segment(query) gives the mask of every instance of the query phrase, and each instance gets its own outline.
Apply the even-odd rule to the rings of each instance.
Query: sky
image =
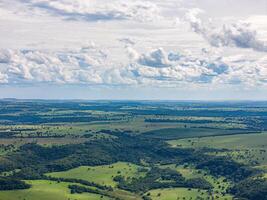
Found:
[[[0,0],[0,98],[55,99],[124,99],[143,100],[147,99],[164,100],[267,100],[267,0],[163,0],[25,0]]]

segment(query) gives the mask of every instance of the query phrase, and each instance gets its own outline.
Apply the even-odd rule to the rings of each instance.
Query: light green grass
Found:
[[[214,152],[208,153],[217,156],[225,156],[238,162],[255,166],[256,165],[267,165],[267,131],[262,133],[254,134],[245,134],[226,136],[217,136],[213,137],[195,138],[187,139],[173,140],[167,141],[172,147],[189,148],[202,148],[206,147],[216,149],[227,149],[231,151],[219,152]]]
[[[262,165],[258,166],[255,166],[254,168],[262,170],[267,173],[267,165]]]
[[[25,131],[18,131],[16,137],[30,137],[37,136],[38,131],[39,135],[46,136],[62,135],[67,136],[77,136],[81,137],[85,134],[90,134],[94,135],[94,133],[103,130],[109,130],[113,131],[118,130],[124,131],[125,130],[130,130],[136,134],[152,130],[168,128],[175,128],[185,126],[182,124],[175,124],[147,123],[144,122],[144,116],[137,116],[139,117],[132,118],[116,121],[106,121],[90,122],[86,122],[78,123],[80,122],[70,123],[43,124],[41,125],[20,125],[0,126],[4,130],[11,130],[15,131],[19,129],[30,129]]]
[[[118,184],[112,179],[116,176],[119,175],[125,177],[125,179],[130,179],[134,177],[136,177],[135,178],[146,175],[143,171],[142,173],[138,172],[138,168],[142,168],[138,166],[130,163],[123,162],[119,162],[111,165],[93,166],[95,167],[89,166],[83,166],[69,170],[68,171],[51,173],[50,173],[46,175],[54,177],[71,178],[80,179],[97,183],[103,185],[105,185],[114,187]]]
[[[199,137],[201,138],[209,136],[227,135],[240,134],[241,130],[222,129],[218,129],[204,128],[196,127],[185,126],[181,127],[171,128],[159,129],[143,133],[150,137],[163,139],[167,140],[171,140],[170,143],[172,145],[176,145],[175,141],[178,140],[183,139],[186,141],[190,141],[192,140],[188,138],[191,138],[193,139]],[[184,145],[186,144],[191,146],[191,142],[188,143],[190,144],[185,143]],[[243,129],[244,133],[249,132],[244,130]],[[179,141],[178,145],[181,146],[180,141]],[[184,139],[187,138],[189,139]]]
[[[267,148],[267,132],[262,132],[264,133],[252,134],[244,134],[225,136],[220,136],[199,138],[185,139],[176,140],[172,140],[168,142],[171,146],[175,147],[194,148],[199,148],[206,147],[222,149],[222,148],[233,149],[238,149],[259,148]]]
[[[207,191],[203,190],[193,189],[189,190],[188,188],[169,188],[167,189],[162,189],[152,190],[146,193],[146,194],[150,193],[150,198],[152,198],[152,200],[180,200],[184,199],[184,198],[188,200],[192,198],[192,199],[196,199],[197,197],[201,197],[205,199],[207,199],[207,197],[211,197],[211,195],[209,195]],[[217,196],[219,197],[215,199],[224,200],[231,200],[232,198],[231,196],[213,195],[214,197]]]
[[[105,197],[101,198],[101,195],[88,193],[76,194],[70,194],[70,192],[68,188],[69,183],[65,183],[65,182],[58,183],[53,181],[39,180],[36,180],[32,181],[26,181],[33,186],[29,189],[24,190],[8,191],[0,191],[0,200],[69,200],[103,200],[108,200],[111,198]]]

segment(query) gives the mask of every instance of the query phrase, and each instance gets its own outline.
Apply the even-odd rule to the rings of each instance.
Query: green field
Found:
[[[227,150],[222,152],[220,151],[216,152],[216,151],[208,153],[211,155],[221,156],[225,156],[235,160],[242,163],[253,165],[267,165],[267,132],[255,134],[245,134],[239,135],[223,136],[209,137],[199,138],[195,138],[167,141],[172,147],[187,148],[194,148],[199,149],[204,148],[221,149],[225,149]]]
[[[7,191],[0,191],[0,200],[101,200],[108,200],[111,198],[100,196],[102,195],[86,193],[78,194],[71,194],[69,189],[68,188],[69,183],[62,182],[58,183],[53,181],[39,180],[33,180],[31,181],[26,181],[33,186],[29,189],[25,190]]]
[[[145,172],[138,172],[138,169],[141,169],[142,167],[129,163],[121,162],[119,162],[111,165],[93,166],[95,167],[89,166],[83,166],[66,171],[62,172],[57,172],[46,174],[48,176],[64,178],[71,178],[80,179],[97,183],[103,185],[105,185],[114,187],[118,184],[112,179],[116,176],[120,175],[124,177],[126,179],[131,180],[131,178],[137,178],[141,176],[145,176]]]
[[[167,140],[178,139],[188,138],[201,137],[213,136],[230,135],[237,135],[241,133],[245,133],[245,131],[239,130],[218,129],[204,128],[186,127],[188,126],[184,127],[174,128],[170,128],[154,130],[147,132],[146,132],[143,134],[152,138],[163,139]]]
[[[201,148],[205,147],[221,149],[224,148],[236,150],[240,149],[257,148],[259,149],[264,148],[262,149],[267,148],[267,132],[262,132],[264,133],[250,134],[230,135],[231,136],[210,137],[197,138],[187,139],[175,140],[169,141],[169,144],[175,147],[194,148]]]
[[[148,196],[152,198],[152,200],[183,200],[187,199],[188,200],[193,199],[197,199],[198,197],[205,199],[212,198],[212,195],[209,195],[207,191],[203,190],[192,189],[184,188],[172,188],[168,189],[160,189],[152,190],[146,193],[147,194],[151,194]],[[234,199],[230,196],[226,195],[227,196],[217,195],[213,195],[214,198],[221,200],[231,200]]]

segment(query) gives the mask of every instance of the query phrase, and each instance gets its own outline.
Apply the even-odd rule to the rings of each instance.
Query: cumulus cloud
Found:
[[[28,0],[27,2],[33,7],[43,9],[52,14],[66,17],[69,19],[84,20],[88,21],[109,20],[134,20],[143,22],[144,21],[152,21],[160,17],[160,10],[157,5],[151,2],[147,1],[142,1],[136,0],[132,1],[118,0],[113,1],[99,0],[92,0],[88,1],[84,0]]]
[[[105,52],[94,45],[92,46],[84,47],[79,50],[73,51],[54,51],[26,50],[0,50],[0,84],[34,84],[39,83],[93,85],[120,86],[123,85],[149,85],[167,87],[175,87],[183,85],[193,84],[197,85],[202,84],[235,84],[254,85],[267,84],[267,57],[256,60],[246,60],[243,55],[228,57],[208,57],[205,55],[196,57],[188,54],[177,52],[170,52],[166,51],[162,48],[154,49],[147,52],[139,52],[131,47],[127,47],[128,61],[123,63],[114,60],[110,52]]]
[[[138,62],[139,64],[152,67],[166,67],[170,66],[170,64],[167,53],[161,48],[154,50],[146,54],[143,54],[139,57]]]
[[[209,22],[210,23],[204,23],[204,22],[199,15],[205,12],[197,8],[193,8],[195,9],[191,9],[186,13],[185,18],[190,24],[192,29],[198,34],[202,36],[209,44],[215,47],[224,47],[222,46],[231,47],[246,48],[250,48],[256,51],[267,52],[267,42],[262,40],[258,39],[257,31],[252,29],[249,23],[241,22],[233,23],[229,25],[226,24],[219,28],[217,28]]]
[[[184,54],[173,52],[167,52],[160,48],[146,53],[137,55],[135,51],[135,63],[138,67],[135,69],[138,76],[143,78],[147,82],[149,81],[154,83],[159,81],[163,86],[164,84],[171,85],[178,85],[182,83],[205,84],[242,84],[252,86],[264,84],[266,83],[267,66],[267,57],[256,60],[247,60],[244,55],[242,55],[227,57],[216,56],[208,59],[206,55],[196,57],[188,54]]]
[[[2,50],[0,53],[0,64],[2,69],[2,73],[6,74],[9,82],[14,83],[32,83],[41,82],[64,83],[84,83],[82,82],[91,83],[101,83],[101,78],[97,74],[97,67],[101,64],[103,56],[98,52],[91,52],[97,54],[100,59],[96,58],[96,56],[90,56],[86,54],[83,48],[80,52],[55,52],[49,53],[36,50]]]

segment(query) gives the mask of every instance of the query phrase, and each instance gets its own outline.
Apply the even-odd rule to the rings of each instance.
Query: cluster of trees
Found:
[[[94,189],[82,186],[76,185],[69,185],[68,188],[70,189],[71,193],[72,194],[79,193],[77,194],[86,193],[91,193],[96,194],[105,195],[106,193],[97,189]]]
[[[0,138],[12,138],[16,133],[17,132],[11,131],[0,131]]]
[[[114,181],[118,181],[118,187],[122,189],[134,192],[146,192],[152,189],[166,188],[177,187],[185,187],[203,189],[210,189],[213,187],[210,183],[203,179],[198,178],[196,179],[191,179],[187,180],[178,172],[174,170],[170,169],[162,169],[155,167],[153,167],[146,175],[145,177],[136,178],[131,180],[130,182],[125,180],[122,176],[118,176],[114,177]]]
[[[230,189],[230,192],[234,194],[236,197],[251,200],[267,200],[267,180],[262,178],[249,178],[245,180],[240,182]]]
[[[213,157],[207,160],[208,161],[200,162],[196,167],[196,168],[201,169],[207,169],[212,175],[217,176],[223,176],[230,180],[234,182],[238,182],[247,178],[251,176],[257,172],[257,170],[248,167],[242,164],[233,161],[223,157],[215,157],[214,159]]]
[[[62,182],[77,183],[87,186],[98,188],[98,189],[103,190],[111,191],[114,189],[110,186],[108,186],[97,184],[97,183],[84,180],[80,179],[66,178],[61,178],[51,177],[46,176],[42,178],[45,179],[53,181]]]
[[[22,189],[26,189],[30,188],[30,185],[20,180],[9,178],[4,177],[0,177],[0,190],[13,190]]]

